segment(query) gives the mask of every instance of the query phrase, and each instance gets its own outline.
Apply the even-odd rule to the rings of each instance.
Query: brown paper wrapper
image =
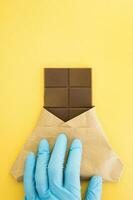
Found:
[[[81,165],[81,174],[80,172],[81,179],[87,179],[94,175],[98,175],[102,176],[104,181],[118,181],[123,169],[123,165],[119,158],[116,154],[112,149],[103,131],[97,118],[95,108],[93,108],[66,122],[63,121],[54,115],[43,108],[40,117],[36,126],[32,134],[29,138],[27,142],[23,147],[16,160],[12,168],[11,172],[14,177],[20,182],[23,178],[24,165],[27,155],[30,151],[37,152],[37,148],[40,140],[44,138],[47,139],[52,149],[56,138],[60,133],[65,133],[68,138],[68,150],[72,139],[76,138],[80,139],[83,145],[83,153]]]

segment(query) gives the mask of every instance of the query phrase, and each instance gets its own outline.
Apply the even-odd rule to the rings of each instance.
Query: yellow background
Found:
[[[0,85],[0,199],[9,200],[18,200],[23,198],[23,185],[16,182],[10,175],[10,169],[19,151],[36,124],[39,114],[43,104],[43,69],[45,66],[50,67],[84,67],[88,66],[93,68],[93,102],[96,106],[98,115],[105,130],[113,149],[117,152],[122,159],[125,166],[125,170],[120,182],[115,184],[108,183],[103,185],[103,195],[102,200],[133,200],[133,115],[133,0],[90,0],[36,0],[1,0],[0,5],[0,20],[1,24],[0,29]],[[83,192],[87,184],[83,182]]]

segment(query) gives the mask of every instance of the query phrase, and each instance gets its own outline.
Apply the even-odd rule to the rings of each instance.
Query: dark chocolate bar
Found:
[[[92,94],[91,83],[92,85],[91,76],[91,69],[89,68],[47,68],[44,70],[45,76],[45,80],[44,84],[45,90],[44,107],[49,111],[64,121],[67,121],[72,118],[88,110],[92,107]]]

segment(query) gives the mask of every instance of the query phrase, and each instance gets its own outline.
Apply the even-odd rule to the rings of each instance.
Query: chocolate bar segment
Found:
[[[67,87],[68,85],[68,69],[63,68],[59,69],[50,69],[46,68],[45,71],[45,87]]]
[[[68,107],[68,89],[66,88],[46,88],[45,91],[45,103],[46,107]]]
[[[67,121],[72,118],[86,111],[92,107],[92,99],[91,78],[91,69],[89,68],[61,68],[63,69],[57,68],[47,68],[44,70],[45,76],[45,84],[44,107],[49,111],[64,121]]]
[[[85,87],[91,87],[91,69],[89,68],[82,68],[76,69],[78,68],[74,69],[75,68],[71,69],[70,70],[70,86],[73,87],[73,86],[80,87],[84,86]]]
[[[86,88],[80,87],[82,88],[77,87],[79,88],[70,88],[69,95],[70,93],[69,99],[69,103],[70,107],[80,107],[78,108],[83,107],[91,107],[91,90],[90,88]]]

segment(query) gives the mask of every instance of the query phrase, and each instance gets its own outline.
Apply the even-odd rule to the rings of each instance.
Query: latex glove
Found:
[[[65,169],[64,168],[64,161],[67,145],[67,139],[65,135],[61,133],[57,139],[52,153],[50,158],[50,149],[47,140],[42,140],[39,145],[37,158],[36,160],[35,155],[31,152],[28,156],[25,165],[24,178],[25,200],[81,200],[80,172],[80,165],[82,153],[82,146],[81,142],[77,139],[73,140],[71,145],[67,162]],[[101,177],[92,177],[86,195],[86,200],[99,200],[101,195],[102,185],[102,181]]]

